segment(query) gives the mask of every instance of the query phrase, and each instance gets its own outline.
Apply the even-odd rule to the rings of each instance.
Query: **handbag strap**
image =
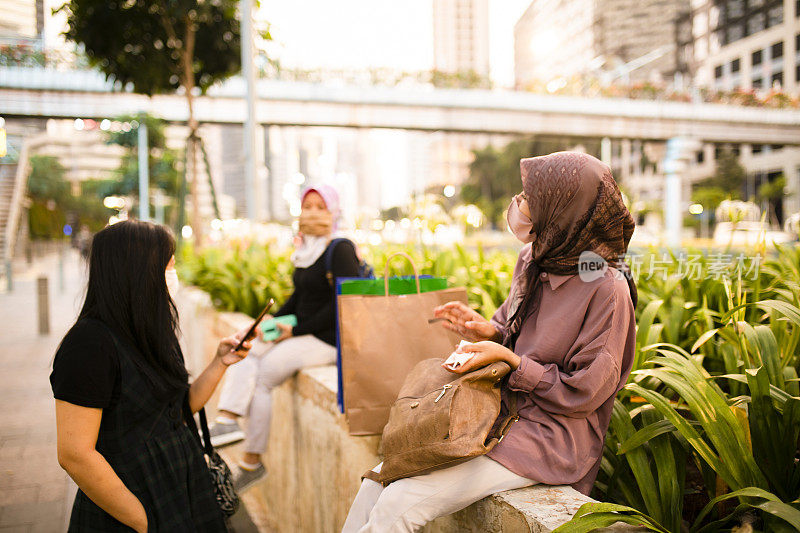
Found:
[[[186,423],[198,444],[206,456],[213,457],[214,453],[210,438],[210,432],[208,427],[206,415],[204,407],[198,412],[200,420],[200,427],[199,429],[194,417],[191,412],[191,408],[188,401],[188,393],[183,405],[184,417]],[[202,439],[201,441],[200,433],[202,430]]]
[[[212,456],[214,455],[213,447],[211,444],[210,432],[208,427],[206,415],[204,407],[199,410],[200,428],[202,430],[204,443],[205,443],[204,449],[207,455]]]
[[[509,398],[509,412],[508,414],[498,428],[497,435],[501,441],[510,428],[513,423],[519,419],[517,400],[518,402],[518,393],[516,392],[510,391]]]
[[[337,245],[343,242],[349,242],[355,253],[355,244],[347,238],[336,238],[331,240],[325,252],[325,263],[326,277],[330,286],[334,287],[335,278],[333,274],[333,255]]]

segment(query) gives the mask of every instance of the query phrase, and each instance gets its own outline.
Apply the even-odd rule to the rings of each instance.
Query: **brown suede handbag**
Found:
[[[503,437],[512,423],[518,419],[516,408],[516,395],[511,396],[510,414],[498,421],[501,408],[500,384],[511,369],[505,362],[496,362],[462,375],[453,374],[440,366],[445,359],[435,358],[422,361],[415,366],[405,379],[396,401],[391,409],[388,422],[383,431],[381,446],[384,459],[380,474],[370,470],[362,476],[386,485],[398,479],[415,476],[451,466],[489,452]]]

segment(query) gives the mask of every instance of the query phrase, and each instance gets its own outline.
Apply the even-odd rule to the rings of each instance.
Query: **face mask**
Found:
[[[174,268],[170,268],[165,270],[165,277],[166,283],[170,296],[174,299],[177,294],[178,290],[180,286],[178,277],[177,272]]]
[[[522,243],[532,243],[536,238],[536,234],[532,233],[533,225],[529,217],[520,210],[517,198],[512,199],[507,212],[507,222],[510,230]]]
[[[299,228],[300,232],[306,235],[317,236],[324,236],[328,235],[332,232],[333,218],[330,212],[326,211],[310,210],[305,210],[301,212],[299,219]]]

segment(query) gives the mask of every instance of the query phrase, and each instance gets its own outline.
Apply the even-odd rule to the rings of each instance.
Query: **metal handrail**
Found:
[[[24,140],[21,148],[16,170],[11,201],[6,228],[4,258],[7,262],[12,260],[15,247],[22,207],[22,202],[26,189],[26,182],[30,165],[29,160],[29,155],[32,149],[43,143],[44,137],[42,135]]]

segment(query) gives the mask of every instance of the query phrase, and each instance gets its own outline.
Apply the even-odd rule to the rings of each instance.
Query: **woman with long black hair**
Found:
[[[208,469],[195,436],[184,422],[189,412],[196,412],[206,403],[228,366],[245,358],[250,343],[238,352],[232,352],[244,332],[221,340],[214,359],[190,385],[178,341],[178,315],[170,293],[177,285],[174,263],[175,240],[165,227],[146,222],[126,221],[109,226],[95,235],[90,251],[88,288],[85,301],[76,322],[63,339],[56,354],[50,379],[56,403],[58,461],[79,487],[69,525],[69,532],[156,531],[216,532],[228,530],[215,498]]]

